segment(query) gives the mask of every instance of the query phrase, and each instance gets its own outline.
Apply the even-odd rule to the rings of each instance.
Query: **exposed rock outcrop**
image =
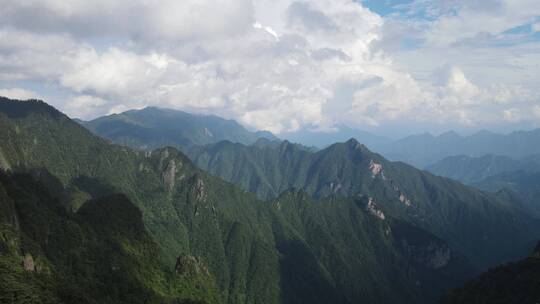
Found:
[[[202,202],[206,201],[207,195],[206,191],[205,190],[205,186],[204,182],[200,176],[196,175],[192,178],[194,178],[193,187],[192,189],[195,199]]]
[[[377,163],[372,160],[371,160],[369,164],[369,169],[370,169],[372,173],[372,177],[375,177],[380,175],[384,180],[385,178],[382,164]]]
[[[209,272],[207,267],[199,257],[194,256],[186,254],[178,256],[175,267],[175,273],[182,275],[203,275],[208,276]]]
[[[23,258],[22,263],[24,270],[31,272],[38,272],[38,273],[42,271],[42,267],[41,266],[38,262],[34,260],[33,256],[29,253],[26,253]]]
[[[404,195],[406,194],[400,193],[399,200],[407,206],[410,206],[411,205],[411,201]]]
[[[382,220],[385,220],[385,216],[383,212],[380,210],[379,210],[375,201],[372,197],[368,197],[368,202],[366,206],[366,210],[369,212]]]
[[[165,169],[162,174],[162,176],[163,182],[169,191],[170,191],[174,188],[175,184],[176,170],[177,170],[176,163],[174,159],[171,159],[167,164]]]

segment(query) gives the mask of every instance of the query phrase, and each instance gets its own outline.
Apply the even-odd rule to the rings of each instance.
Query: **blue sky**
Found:
[[[536,0],[362,0],[243,0],[129,1],[37,0],[30,2],[6,0],[0,13],[0,95],[18,98],[41,98],[73,117],[86,119],[146,106],[170,107],[198,113],[209,113],[235,119],[251,129],[265,129],[278,133],[309,127],[321,132],[334,132],[336,125],[342,124],[387,135],[430,131],[436,133],[451,129],[466,133],[487,129],[505,132],[540,127],[540,7]]]
[[[399,5],[408,4],[412,3],[412,0],[393,0],[395,1],[387,0],[364,0],[360,1],[363,5],[379,15],[384,16],[394,13],[399,12]]]

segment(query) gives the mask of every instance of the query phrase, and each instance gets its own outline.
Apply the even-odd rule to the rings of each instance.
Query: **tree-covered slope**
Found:
[[[130,200],[140,211],[149,240],[158,248],[150,253],[152,260],[147,264],[143,258],[135,260],[127,279],[140,283],[137,293],[149,286],[151,295],[168,298],[188,296],[197,299],[197,291],[210,296],[214,281],[219,303],[358,303],[362,302],[395,303],[429,303],[440,291],[461,281],[471,270],[461,253],[443,239],[410,224],[394,225],[400,221],[374,196],[362,196],[357,198],[312,200],[306,195],[285,194],[272,203],[257,200],[255,196],[196,168],[183,154],[171,147],[149,152],[137,151],[107,143],[51,107],[39,101],[16,101],[1,99],[0,104],[0,149],[3,170],[28,174],[54,194],[68,217],[87,218],[80,223],[105,241],[96,241],[98,259],[122,251],[115,247],[116,228],[101,232],[101,226],[115,227],[114,219],[130,214],[138,215],[134,210],[120,215]],[[182,275],[177,279],[157,270],[159,265]],[[127,253],[140,257],[136,246],[127,245]],[[20,273],[20,267],[6,270],[10,275]],[[51,237],[69,240],[60,234],[50,233]],[[113,216],[105,226],[101,222],[108,215]],[[93,260],[88,260],[90,270],[98,264]],[[108,241],[108,232],[113,233],[113,241]],[[81,262],[65,259],[76,266]],[[139,267],[151,273],[138,273]],[[93,279],[94,271],[85,275]],[[47,259],[53,259],[57,253],[52,253]],[[91,300],[100,298],[90,293]],[[146,233],[134,232],[142,238]],[[56,290],[45,286],[47,292]],[[76,268],[73,275],[81,275]]]
[[[440,302],[442,304],[456,304],[460,303],[481,304],[534,304],[540,302],[540,243],[533,254],[528,258],[492,269],[466,284],[461,288],[454,290],[444,297]]]
[[[151,152],[138,152],[125,147],[108,144],[48,105],[37,101],[12,101],[4,99],[0,101],[0,121],[1,129],[0,152],[6,161],[4,167],[17,172],[43,168],[60,181],[67,193],[63,197],[70,209],[77,210],[87,199],[95,199],[111,193],[124,193],[142,212],[145,225],[162,250],[158,258],[168,265],[173,265],[179,255],[190,255],[204,261],[210,272],[215,277],[224,299],[245,298],[248,303],[262,298],[268,303],[276,302],[279,295],[279,274],[277,254],[273,250],[270,223],[262,219],[261,203],[252,196],[199,170],[184,156],[176,150],[169,148]],[[239,224],[243,227],[242,248],[247,256],[238,255],[237,251],[230,248],[234,243],[229,242],[231,230]]]
[[[386,210],[389,215],[406,221],[427,230],[450,243],[482,268],[496,264],[503,260],[516,258],[525,253],[536,238],[535,223],[531,223],[526,216],[511,204],[492,194],[482,192],[445,178],[441,178],[399,162],[391,162],[372,152],[355,140],[351,140],[345,143],[338,143],[317,152],[311,152],[286,142],[278,146],[247,146],[225,142],[194,148],[188,151],[188,155],[197,165],[211,173],[237,184],[265,199],[269,199],[292,187],[302,189],[311,195],[321,198],[331,195],[346,197],[365,195],[375,198]]]
[[[134,110],[102,117],[86,122],[79,122],[94,133],[118,143],[140,149],[153,149],[168,146],[180,148],[212,143],[227,140],[247,144],[253,143],[259,138],[277,139],[269,132],[262,131],[256,132],[250,132],[233,120],[228,120],[215,116],[196,115],[177,110],[148,107],[141,110]]]
[[[325,275],[329,277],[333,285],[348,299],[360,299],[365,303],[419,303],[424,298],[435,299],[446,286],[458,285],[464,278],[471,274],[472,268],[465,259],[449,247],[447,243],[427,232],[397,219],[383,216],[377,204],[369,197],[345,198],[332,197],[322,200],[314,200],[303,191],[293,190],[285,192],[272,203],[276,218],[292,231],[292,235],[280,230],[275,233],[278,250],[283,254],[289,254],[291,257],[305,255],[302,264],[292,258],[285,259],[280,266],[291,276],[286,276],[286,288],[282,291],[287,294],[292,289],[300,290],[306,297],[295,302],[302,303],[315,301],[314,285],[306,283],[305,271],[299,271],[303,267],[316,268],[309,263],[319,263]],[[301,240],[311,248],[309,252],[296,240]],[[322,302],[332,302],[330,298]]]
[[[140,211],[123,195],[113,195],[87,201],[77,212],[68,211],[58,197],[65,194],[57,180],[42,170],[39,175],[49,181],[47,186],[29,174],[0,172],[0,273],[0,303],[187,303],[191,300],[203,303],[218,303],[218,292],[210,276],[193,274],[187,275],[176,272],[174,268],[161,263],[155,256],[159,254],[159,248],[145,229]]]

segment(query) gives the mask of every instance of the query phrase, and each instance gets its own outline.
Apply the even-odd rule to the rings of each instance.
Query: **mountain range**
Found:
[[[460,155],[464,155],[472,157],[480,157],[489,154],[504,156],[517,159],[540,153],[540,129],[528,131],[518,131],[507,134],[499,134],[487,131],[481,131],[469,136],[462,136],[455,132],[447,132],[438,136],[434,136],[428,133],[410,136],[376,148],[376,150],[392,160],[398,160],[406,162],[419,168],[423,168],[439,161],[446,157]]]
[[[540,154],[540,129],[528,131],[518,131],[507,134],[499,134],[487,131],[481,131],[468,136],[463,136],[453,131],[447,132],[437,136],[428,133],[413,135],[397,140],[341,125],[336,125],[333,130],[320,131],[313,128],[305,127],[293,132],[282,132],[279,137],[308,147],[312,150],[325,148],[336,142],[344,142],[351,138],[355,138],[371,150],[379,153],[388,159],[396,161],[402,161],[422,169],[445,158],[461,155],[469,157],[481,157],[487,155],[505,156],[510,158],[519,159],[532,155]],[[253,144],[260,138],[276,141],[281,140],[268,131],[249,131],[233,120],[228,120],[215,116],[196,115],[176,110],[149,107],[139,110],[134,110],[102,117],[89,121],[77,121],[98,135],[111,140],[116,143],[127,145],[136,148],[149,150],[166,146],[170,146],[182,149],[219,142],[224,140],[247,145]]]
[[[471,241],[476,245],[485,242],[485,230],[478,227],[477,219],[462,218],[463,214],[474,214],[476,206],[467,203],[480,199],[472,194],[467,194],[470,188],[419,171],[403,163],[388,161],[353,139],[343,143],[335,144],[318,151],[285,141],[268,140],[263,138],[250,146],[236,142],[226,141],[205,145],[193,145],[181,148],[186,155],[200,168],[237,185],[250,192],[255,193],[261,200],[272,200],[279,196],[282,192],[292,188],[300,189],[315,198],[323,198],[333,195],[344,197],[353,197],[360,194],[375,197],[395,217],[402,218],[451,242],[461,243],[456,246],[481,269],[490,265],[489,259],[498,260],[504,259],[503,256],[475,258],[474,248],[468,248],[464,244]],[[499,204],[519,210],[517,197],[499,199],[494,193],[489,199],[503,201]],[[449,226],[459,222],[463,232],[456,233],[456,229]],[[456,134],[448,133],[441,138],[460,137]],[[431,199],[434,192],[441,193],[435,202]],[[481,172],[472,167],[467,167],[470,171]],[[487,239],[494,240],[499,239],[494,236]]]
[[[316,129],[317,128],[304,127],[293,132],[284,132],[279,134],[279,137],[289,141],[311,147],[324,148],[329,146],[337,142],[344,142],[351,138],[355,138],[371,149],[377,150],[378,148],[390,143],[391,139],[361,130],[352,128],[341,124],[336,125],[330,130],[323,132]]]
[[[515,159],[505,156],[489,154],[478,157],[473,157],[461,155],[447,157],[437,162],[426,167],[426,170],[436,175],[448,177],[462,182],[466,184],[471,185],[478,183],[487,178],[507,172],[521,171],[530,173],[540,171],[540,154],[520,159]]]
[[[236,143],[211,140],[219,137],[206,126],[213,136],[186,133],[173,143],[188,155],[172,147],[157,147],[177,138],[171,129],[148,137],[150,142],[125,140],[123,135],[118,137],[118,145],[94,135],[78,123],[41,101],[19,101],[0,98],[0,276],[1,300],[13,303],[431,303],[450,288],[455,287],[482,270],[527,255],[539,237],[539,223],[511,199],[480,191],[449,179],[435,176],[399,162],[390,162],[353,139],[316,151],[301,145],[273,141],[240,131],[234,135],[221,134],[219,138],[235,138]],[[161,128],[138,121],[129,135],[148,129],[159,133]],[[105,132],[116,127],[114,123],[99,130]]]
[[[177,110],[165,109],[153,107],[147,107],[140,110],[132,110],[121,113],[102,117],[89,121],[77,121],[93,132],[118,143],[142,149],[150,150],[167,146],[178,147],[189,147],[195,145],[201,145],[218,142],[224,140],[252,145],[259,138],[278,140],[272,133],[265,131],[250,132],[233,120],[227,120],[217,116],[192,114]]]
[[[446,158],[426,168],[429,171],[436,175],[449,177],[479,189],[495,193],[512,198],[522,204],[525,209],[540,218],[540,153],[520,159],[513,159],[505,156],[487,155],[480,157],[455,156]]]

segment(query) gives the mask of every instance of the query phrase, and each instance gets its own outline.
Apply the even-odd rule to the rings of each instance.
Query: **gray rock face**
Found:
[[[177,168],[176,163],[174,159],[171,159],[167,164],[167,165],[162,175],[163,181],[168,190],[170,191],[174,188],[175,184],[176,170]]]
[[[193,192],[195,197],[197,201],[201,201],[202,202],[206,201],[207,195],[205,191],[205,186],[204,182],[200,177],[196,175],[194,178]]]

